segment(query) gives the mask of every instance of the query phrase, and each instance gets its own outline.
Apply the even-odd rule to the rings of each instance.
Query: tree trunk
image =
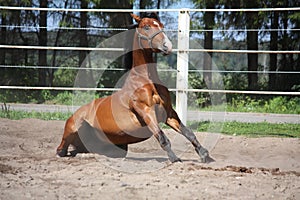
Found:
[[[285,11],[283,14],[282,12],[282,21],[284,32],[283,30],[282,43],[282,50],[289,50],[289,33],[287,32],[289,20],[287,11],[286,13]],[[291,78],[290,74],[280,74],[279,82],[285,84],[280,84],[280,86],[279,90],[285,91],[289,91],[291,88]],[[293,58],[291,60],[288,54],[282,54],[281,56],[282,58],[280,62],[280,71],[291,71],[292,69],[291,67]]]
[[[205,31],[204,40],[204,49],[213,49],[213,31],[210,29],[213,29],[215,24],[214,18],[215,16],[215,12],[205,12],[204,14],[204,18],[205,30],[211,30],[209,31]],[[212,71],[211,73],[212,67],[212,58],[213,54],[211,51],[204,56],[203,65],[205,70],[203,74],[204,78],[204,80],[208,88],[211,88],[212,86]],[[213,2],[209,2],[211,3],[207,5],[208,10],[209,9],[214,8],[214,6]]]
[[[47,11],[40,11],[39,30],[39,46],[47,46],[47,29],[43,27],[47,27]],[[38,65],[41,66],[47,66],[47,50],[39,50],[38,61]],[[39,69],[39,74],[38,85],[41,86],[46,86],[47,81],[46,80],[46,69]],[[47,8],[47,0],[40,0],[40,8]]]
[[[88,18],[87,16],[87,12],[80,12],[80,28],[84,28],[85,29],[79,30],[79,46],[82,47],[88,47],[87,31],[85,28],[87,28],[87,22]],[[86,63],[84,61],[88,52],[86,51],[79,51],[79,67],[86,67]],[[81,9],[87,9],[87,5],[88,5],[86,0],[82,0],[81,3]]]
[[[49,85],[51,86],[53,85],[54,73],[54,69],[50,69],[49,74]],[[56,58],[57,50],[53,50],[52,61],[52,62],[51,66],[55,67],[56,65]],[[54,45],[55,47],[58,46],[58,42],[60,37],[61,31],[63,29],[58,29],[57,34],[56,36]],[[61,21],[63,22],[65,20],[66,12],[65,10],[62,14],[62,19]],[[64,8],[67,8],[68,2],[68,0],[66,0],[65,3]]]
[[[247,32],[247,49],[250,50],[258,50],[258,21],[258,13],[256,12],[248,12],[246,13],[247,27],[248,31]],[[249,53],[247,54],[248,62],[248,71],[254,71],[254,72],[248,73],[248,89],[251,90],[257,90],[258,88],[258,76],[256,72],[258,69],[258,54],[256,53]],[[253,29],[253,31],[249,31],[249,29]]]
[[[6,24],[6,18],[5,14],[2,13],[1,16],[1,22],[3,26],[2,28],[1,26],[1,44],[6,44],[6,35],[7,31],[6,27],[4,27]],[[6,49],[0,49],[0,63],[1,65],[5,65],[6,61],[5,63],[6,55]]]
[[[146,0],[139,0],[139,5],[140,9],[145,9],[146,7]],[[140,13],[140,15],[141,15],[141,14]]]
[[[158,0],[157,3],[157,9],[160,9],[161,0]]]
[[[278,31],[272,30],[270,36],[271,34],[270,46],[270,50],[275,51],[279,50],[278,49]],[[269,76],[269,90],[278,90],[276,78],[277,80],[277,75],[274,73],[270,73]],[[270,54],[270,70],[271,72],[275,72],[277,69],[277,54]],[[274,12],[272,16],[271,23],[271,29],[278,29],[279,24],[278,23],[279,18],[278,16],[278,12]]]
[[[83,29],[79,31],[79,46],[82,47],[87,47],[89,46],[88,42],[87,31],[88,17],[87,12],[80,12],[80,28],[84,28]],[[79,51],[79,67],[84,68],[92,67],[90,65],[90,64],[88,56],[89,55],[89,51]],[[81,83],[83,87],[88,87],[92,85],[93,85],[94,80],[93,77],[92,70],[85,69],[85,80]],[[88,7],[88,1],[86,0],[82,0],[81,3],[81,9],[87,9]]]
[[[0,52],[0,65],[5,65],[6,61],[5,63],[6,55],[6,49],[3,48],[3,50],[1,47]],[[6,68],[2,68],[1,66],[0,70],[1,74],[0,72],[0,79],[1,79],[0,83],[1,85],[5,83],[6,76],[5,78],[7,71],[6,73]],[[2,44],[6,44],[6,27],[1,27],[1,42]],[[2,25],[6,25],[6,18],[4,14],[2,14],[1,17],[1,21]]]

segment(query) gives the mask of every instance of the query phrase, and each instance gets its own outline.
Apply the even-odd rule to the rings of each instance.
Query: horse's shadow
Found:
[[[147,162],[155,160],[156,162],[163,163],[169,162],[169,159],[164,157],[142,157],[144,158],[129,156],[124,158],[130,160],[134,161],[138,161]],[[181,159],[181,162],[189,162],[198,163],[202,163],[200,159]],[[206,161],[206,164],[213,163],[211,162],[216,162],[213,158],[209,157],[208,157]]]
[[[168,161],[169,160],[168,158],[160,157],[142,157],[144,158],[138,157],[129,156],[124,158],[127,160],[134,161],[136,161],[147,162],[155,160],[156,162],[163,163]]]
[[[68,156],[75,157],[79,153],[94,153],[105,156],[109,158],[124,158],[130,161],[137,161],[146,162],[155,161],[159,163],[166,163],[170,161],[167,157],[159,156],[146,156],[142,157],[131,155],[127,155],[128,151],[128,145],[121,145],[109,144],[102,141],[100,137],[105,137],[100,132],[91,127],[88,123],[84,121],[76,136],[74,138],[73,145],[75,146],[75,150],[69,152]],[[199,159],[182,159],[181,162],[188,162],[201,163],[200,157]],[[216,162],[213,158],[209,157],[206,159],[206,163]]]

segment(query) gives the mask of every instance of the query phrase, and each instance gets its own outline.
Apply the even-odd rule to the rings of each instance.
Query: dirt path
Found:
[[[293,138],[250,138],[219,135],[214,135],[217,143],[211,146],[211,155],[216,161],[209,164],[198,163],[198,158],[193,149],[189,148],[182,139],[167,129],[167,135],[171,138],[174,149],[182,159],[182,163],[169,164],[165,156],[151,139],[131,146],[128,158],[124,159],[110,159],[103,156],[92,154],[81,154],[74,158],[55,158],[55,150],[61,139],[64,123],[63,121],[45,121],[33,119],[16,120],[0,119],[0,199],[127,199],[131,198],[138,199],[300,199],[300,140]],[[196,133],[201,142],[208,138],[205,133]]]

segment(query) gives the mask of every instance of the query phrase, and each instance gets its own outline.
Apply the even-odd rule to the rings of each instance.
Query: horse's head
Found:
[[[163,30],[164,27],[162,23],[156,19],[152,18],[141,18],[137,15],[131,14],[131,15],[135,20],[138,24],[138,28],[136,28],[136,31],[140,48],[145,49],[152,49],[153,52],[161,52],[165,55],[167,55],[171,53],[172,49],[172,44],[168,37],[166,35]]]

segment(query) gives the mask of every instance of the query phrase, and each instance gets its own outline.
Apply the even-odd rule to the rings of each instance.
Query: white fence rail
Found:
[[[254,91],[234,90],[222,90],[200,89],[196,89],[186,88],[188,89],[169,88],[169,91],[174,92],[180,91],[181,92],[195,92],[214,93],[235,94],[250,94],[271,95],[286,95],[291,96],[289,95],[299,96],[300,92],[292,92],[272,91]],[[48,87],[28,86],[0,86],[0,89],[11,89],[32,90],[48,90],[69,91],[117,91],[121,89],[122,88],[86,88],[82,87],[78,88],[74,87]]]
[[[0,6],[0,10],[27,10],[44,11],[61,12],[65,11],[70,12],[120,12],[128,13],[133,12],[179,12],[183,10],[187,10],[190,12],[257,12],[284,11],[299,11],[300,7],[279,8],[243,8],[231,9],[233,8],[227,9],[185,9],[154,9],[90,9],[92,8],[84,9],[64,8],[49,8],[29,7],[20,7],[4,6]]]
[[[26,45],[28,46],[20,45],[1,45],[0,43],[0,48],[15,49],[21,49],[42,50],[62,50],[83,51],[122,51],[125,49],[121,48],[107,48],[87,47],[66,47],[46,46],[32,46]],[[235,50],[215,49],[195,49],[189,48],[184,51],[190,52],[194,52],[223,53],[235,53],[250,54],[248,53],[257,54],[300,54],[300,51],[296,50],[291,51],[289,50],[282,51],[278,50],[277,51],[265,50]],[[172,51],[176,52],[181,51],[178,49],[173,49]]]
[[[278,12],[283,11],[300,11],[300,7],[286,8],[268,8],[246,9],[149,9],[86,9],[56,8],[20,7],[0,6],[0,11],[19,10],[43,11],[56,12],[101,12],[105,13],[112,12],[121,12],[125,13],[140,12],[174,12],[178,13],[178,30],[174,30],[178,32],[178,49],[174,49],[177,54],[177,70],[172,70],[177,72],[177,89],[169,89],[176,92],[176,108],[183,122],[186,122],[187,114],[187,92],[194,92],[225,93],[252,94],[283,95],[292,95],[299,96],[300,92],[259,91],[224,90],[203,89],[189,89],[187,83],[188,74],[189,52],[237,53],[242,54],[247,54],[251,53],[260,54],[300,54],[300,51],[296,50],[277,51],[267,50],[239,50],[217,49],[194,49],[189,47],[189,35],[190,31],[215,31],[213,30],[190,30],[190,13],[193,12],[267,12],[274,11]],[[0,48],[5,49],[20,49],[43,50],[66,50],[79,51],[83,50],[92,51],[123,51],[123,48],[105,48],[83,47],[67,47],[45,46],[5,45],[0,43]],[[72,91],[76,90],[97,91],[116,91],[120,89],[116,88],[81,88],[59,87],[39,87],[17,86],[0,86],[0,89],[11,89],[34,90],[67,90]],[[199,70],[203,72],[216,72],[220,73],[224,72],[231,73],[300,73],[300,72],[280,72],[268,71],[264,72],[242,71],[230,71],[208,70]],[[0,65],[0,69],[4,67],[35,68],[49,68],[56,69],[60,67],[52,66],[14,66]],[[110,28],[110,29],[122,31],[127,29],[117,28]],[[80,30],[81,28],[75,28],[65,27],[68,29]],[[288,29],[292,31],[300,31],[300,29]],[[48,28],[46,27],[31,27],[29,28]],[[82,28],[84,29],[99,29],[99,28]],[[79,69],[75,67],[71,67],[67,69]],[[10,25],[0,25],[2,27],[7,27]],[[64,27],[55,27],[58,29],[64,29]],[[268,29],[268,31],[274,31],[279,30]],[[102,30],[107,30],[107,28],[100,28]],[[215,30],[218,31],[228,31],[226,30]],[[252,31],[250,30],[239,30],[242,31]],[[114,69],[118,71],[123,69]]]

